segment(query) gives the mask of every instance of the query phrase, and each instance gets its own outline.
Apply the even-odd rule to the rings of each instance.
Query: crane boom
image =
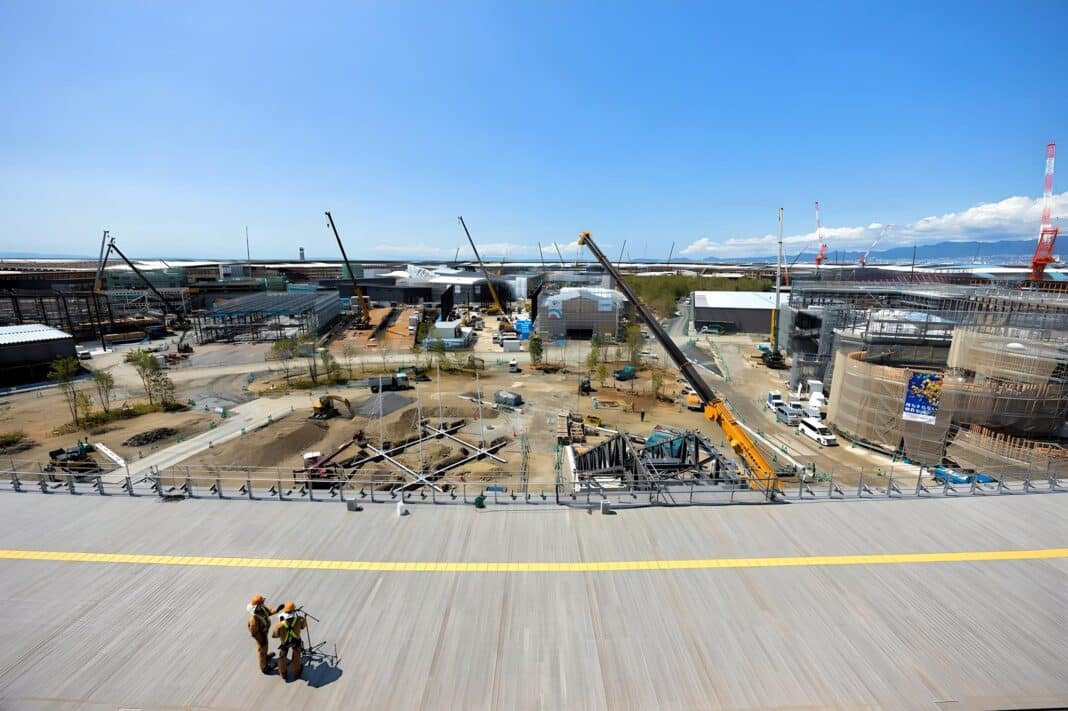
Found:
[[[587,247],[605,270],[610,274],[620,290],[633,305],[642,319],[703,403],[705,417],[719,425],[732,448],[739,455],[750,472],[750,481],[770,496],[782,491],[774,471],[727,407],[700,375],[695,367],[677,346],[600,249],[593,241],[589,231],[579,235],[578,243]]]
[[[464,231],[476,257],[482,269],[497,313],[500,314],[504,313],[504,309],[499,299],[495,288],[493,285],[490,274],[481,257],[473,240],[462,216],[459,216],[458,219]]]
[[[326,211],[325,214],[328,218],[330,226],[337,242],[345,267],[348,271],[360,312],[357,318],[357,328],[368,328],[370,325],[370,305],[369,301],[358,284],[330,211]]]
[[[866,267],[867,260],[871,252],[878,244],[890,231],[894,226],[890,224],[884,225],[880,233],[864,253],[859,257],[858,262],[861,267]]]
[[[1044,271],[1047,265],[1055,261],[1053,251],[1060,228],[1053,227],[1051,223],[1051,210],[1056,144],[1052,142],[1047,145],[1044,183],[1042,213],[1039,238],[1032,261],[1031,272],[1031,279],[1037,281],[1044,278]]]

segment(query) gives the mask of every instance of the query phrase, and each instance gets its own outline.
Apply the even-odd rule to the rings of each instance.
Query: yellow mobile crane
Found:
[[[488,288],[490,292],[494,305],[486,310],[487,315],[503,315],[505,310],[499,299],[495,288],[491,280],[491,276],[480,255],[462,216],[458,216],[458,220],[461,225],[477,259],[486,279]],[[508,319],[503,319],[507,323]]]
[[[691,396],[702,410],[706,418],[719,426],[733,450],[739,455],[749,472],[749,482],[772,497],[783,492],[774,470],[732,414],[723,400],[712,390],[675,343],[667,334],[608,259],[593,241],[589,231],[579,235],[578,243],[587,247],[602,266],[612,277],[620,289],[634,306],[643,320],[691,386],[695,394]]]

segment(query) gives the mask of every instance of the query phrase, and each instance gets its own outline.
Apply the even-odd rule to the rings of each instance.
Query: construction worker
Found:
[[[264,597],[258,594],[253,596],[247,608],[249,613],[248,628],[251,635],[256,642],[259,667],[264,674],[272,673],[269,667],[268,642],[268,633],[270,629],[270,617],[282,610],[283,605],[279,605],[272,610],[266,605]]]
[[[304,617],[298,613],[294,602],[288,600],[284,606],[280,621],[275,626],[271,636],[280,640],[280,645],[278,653],[278,668],[280,676],[288,682],[287,667],[292,663],[295,673],[295,678],[299,678],[302,671],[302,643],[301,632],[304,628],[306,623]],[[287,658],[290,652],[292,659]]]

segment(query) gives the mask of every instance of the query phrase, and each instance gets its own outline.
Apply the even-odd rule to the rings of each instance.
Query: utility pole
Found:
[[[783,208],[779,207],[778,214],[779,232],[777,250],[775,287],[775,308],[772,315],[771,323],[772,333],[773,351],[779,352],[778,319],[780,311],[781,287],[781,270],[783,258]]]
[[[246,265],[250,264],[251,259],[250,256],[249,235],[248,231],[248,227],[246,224],[245,228],[246,244]]]

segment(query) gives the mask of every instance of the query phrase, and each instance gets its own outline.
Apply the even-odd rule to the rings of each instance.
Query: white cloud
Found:
[[[966,240],[989,241],[1001,239],[1027,239],[1037,236],[1041,213],[1041,199],[1015,196],[997,202],[985,203],[961,211],[921,218],[911,223],[894,227],[879,248],[896,244],[929,243],[944,240]],[[683,249],[682,254],[698,257],[712,255],[722,256],[769,255],[774,253],[777,237],[771,234],[761,236],[745,237],[730,237],[721,241],[702,236]],[[878,236],[884,225],[873,221],[865,227],[823,227],[823,235],[830,249],[866,250]],[[1068,213],[1068,191],[1054,196],[1052,206],[1053,222],[1060,215]],[[817,244],[817,234],[812,232],[787,236],[783,239],[785,245]]]

